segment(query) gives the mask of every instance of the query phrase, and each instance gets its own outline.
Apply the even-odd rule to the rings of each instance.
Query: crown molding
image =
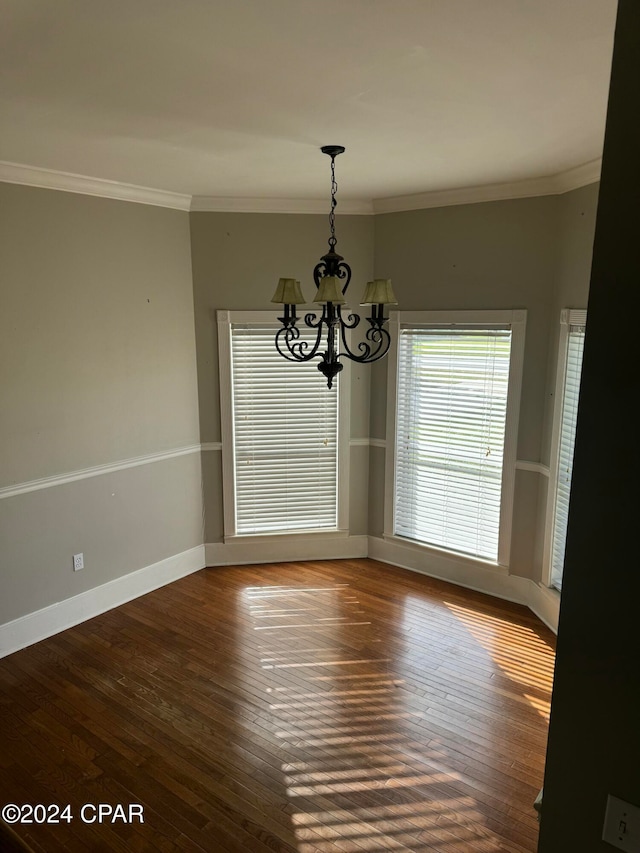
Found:
[[[191,203],[191,196],[114,181],[9,162],[0,161],[0,182],[11,183],[126,201],[188,211]]]
[[[330,209],[326,199],[255,198],[200,196],[192,196],[190,211],[195,212],[277,213],[284,214],[327,214]],[[338,203],[338,212],[342,215],[373,215],[374,211],[373,201],[345,199]]]
[[[602,164],[602,159],[600,158],[558,174],[552,177],[558,188],[556,193],[561,194],[600,181]]]
[[[567,171],[550,176],[506,183],[414,194],[402,196],[373,199],[374,214],[407,211],[440,207],[561,194],[599,181],[602,161],[597,159]]]
[[[375,214],[399,212],[486,202],[549,195],[554,194],[554,185],[551,177],[516,182],[422,193],[400,196],[374,199],[374,210]]]
[[[0,182],[12,183],[196,212],[308,214],[327,214],[327,199],[248,198],[193,196],[59,171],[0,161]],[[556,175],[514,182],[366,200],[348,199],[340,201],[338,212],[343,215],[369,215],[504,200],[561,194],[600,181],[601,161],[597,159]]]

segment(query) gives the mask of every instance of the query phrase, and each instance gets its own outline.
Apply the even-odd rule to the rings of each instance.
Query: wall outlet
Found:
[[[602,839],[615,847],[628,853],[640,853],[640,808],[625,802],[609,794],[607,804],[603,829]]]
[[[73,567],[74,571],[78,571],[84,569],[84,562],[83,553],[73,555]]]

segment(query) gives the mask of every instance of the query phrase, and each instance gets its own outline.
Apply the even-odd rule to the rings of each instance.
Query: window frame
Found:
[[[560,313],[560,328],[556,369],[554,401],[546,510],[542,574],[542,580],[545,586],[559,594],[560,590],[552,582],[553,564],[553,545],[556,514],[556,498],[558,485],[562,430],[566,385],[566,375],[568,363],[570,327],[577,325],[585,326],[587,319],[587,309],[563,308]]]
[[[385,483],[384,538],[457,559],[508,569],[511,547],[517,454],[517,445],[527,312],[523,309],[494,310],[448,310],[391,312],[389,323],[392,340],[388,358],[387,385],[387,409]],[[395,533],[396,457],[396,439],[398,372],[398,348],[400,329],[424,326],[457,326],[482,328],[503,325],[511,326],[511,346],[505,429],[505,436],[500,505],[500,520],[497,562],[466,554],[400,536]]]
[[[337,379],[337,388],[327,389],[325,379],[318,370],[317,377],[319,393],[338,393],[337,453],[336,476],[337,525],[333,528],[280,530],[272,532],[246,533],[236,533],[235,461],[233,415],[232,360],[232,325],[237,324],[273,327],[274,336],[281,326],[273,311],[231,310],[219,309],[217,313],[220,395],[221,444],[222,448],[223,536],[225,542],[245,542],[273,541],[278,539],[334,537],[338,535],[349,535],[349,449],[350,419],[349,394],[351,375],[348,359]],[[300,365],[292,363],[292,369],[300,369]]]

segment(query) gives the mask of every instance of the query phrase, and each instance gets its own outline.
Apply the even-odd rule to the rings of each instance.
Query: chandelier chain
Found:
[[[323,255],[313,269],[313,278],[317,291],[314,303],[322,308],[303,314],[304,326],[313,333],[303,336],[297,322],[296,308],[305,302],[300,289],[300,282],[292,278],[280,278],[272,302],[284,305],[284,315],[278,318],[282,324],[275,337],[276,349],[283,358],[293,362],[307,362],[319,357],[318,370],[326,377],[328,388],[332,388],[334,380],[342,371],[345,358],[360,364],[368,364],[383,358],[390,348],[391,336],[385,325],[388,321],[384,314],[385,304],[396,304],[389,280],[375,280],[367,283],[362,304],[371,305],[371,316],[367,318],[368,326],[355,350],[351,349],[349,332],[360,325],[361,315],[348,311],[345,298],[352,274],[349,264],[336,251],[337,243],[335,217],[338,185],[335,170],[335,157],[345,151],[344,145],[328,145],[320,147],[321,152],[331,158],[331,189],[329,251]],[[346,308],[346,316],[341,313]]]
[[[338,187],[335,175],[335,156],[331,156],[331,208],[329,216],[330,230],[330,237],[328,243],[331,251],[335,251],[335,247],[337,243],[337,239],[335,235],[335,209],[337,205],[336,195]]]

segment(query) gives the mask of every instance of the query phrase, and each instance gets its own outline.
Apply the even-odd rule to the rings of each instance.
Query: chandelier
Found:
[[[328,388],[332,387],[334,378],[344,368],[340,359],[344,357],[361,364],[374,362],[386,355],[390,345],[390,335],[385,327],[384,306],[397,304],[389,279],[377,279],[367,283],[361,305],[371,305],[371,315],[367,318],[369,325],[363,340],[358,343],[357,353],[349,348],[347,332],[357,327],[361,319],[358,314],[350,313],[344,318],[341,307],[346,307],[345,295],[351,281],[351,268],[336,251],[335,216],[337,185],[335,174],[335,157],[346,150],[342,145],[323,146],[320,150],[331,158],[331,206],[329,216],[330,236],[328,241],[329,249],[312,271],[317,291],[313,304],[322,305],[322,313],[308,313],[304,315],[304,326],[315,331],[315,340],[302,339],[297,324],[296,305],[305,304],[299,281],[292,278],[280,278],[271,302],[284,305],[284,316],[278,318],[282,324],[275,337],[275,345],[281,356],[290,361],[307,362],[316,357],[321,358],[317,368],[326,376]],[[320,353],[324,328],[326,328],[326,348]]]

